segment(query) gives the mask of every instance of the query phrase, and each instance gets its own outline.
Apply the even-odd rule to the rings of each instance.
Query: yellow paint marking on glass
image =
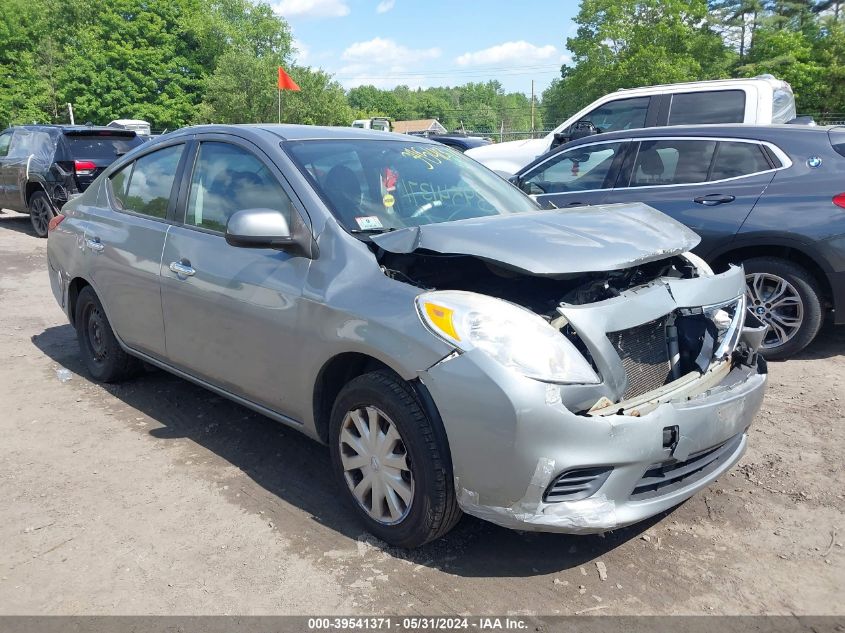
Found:
[[[460,337],[456,331],[453,322],[453,318],[454,310],[431,303],[424,303],[425,312],[432,324],[436,326],[440,331],[456,341],[460,341]]]
[[[392,207],[395,203],[395,199],[393,195],[388,193],[383,196],[383,205],[388,208]]]

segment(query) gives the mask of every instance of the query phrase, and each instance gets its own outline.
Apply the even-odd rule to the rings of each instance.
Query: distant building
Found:
[[[419,134],[423,133],[436,134],[444,134],[447,132],[446,128],[435,119],[419,119],[421,120],[398,121],[394,121],[392,127],[394,132],[408,134]]]

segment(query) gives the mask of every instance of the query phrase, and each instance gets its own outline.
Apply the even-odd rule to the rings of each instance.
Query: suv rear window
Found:
[[[114,159],[126,153],[135,147],[141,145],[144,141],[136,136],[100,134],[96,135],[66,135],[72,158],[77,159]]]
[[[745,106],[745,93],[741,90],[726,90],[722,91],[704,91],[672,94],[668,125],[738,123],[744,122]]]

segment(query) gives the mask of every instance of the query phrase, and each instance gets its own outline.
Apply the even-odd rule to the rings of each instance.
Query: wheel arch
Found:
[[[407,382],[415,392],[424,410],[436,428],[445,435],[445,429],[433,399],[424,385],[417,379],[407,380],[402,377],[400,372],[383,361],[365,353],[349,351],[337,354],[325,362],[318,373],[314,385],[312,396],[313,419],[317,436],[323,443],[328,443],[328,436],[331,412],[338,395],[343,387],[356,377],[373,371],[384,370],[391,372],[400,380]]]
[[[75,319],[77,302],[79,295],[84,288],[92,285],[87,280],[82,277],[76,277],[68,284],[68,316],[70,323],[73,327],[76,327]]]
[[[712,266],[717,272],[726,268],[731,263],[740,263],[745,260],[758,257],[773,257],[782,259],[799,265],[806,269],[815,279],[822,294],[823,304],[827,307],[832,307],[833,297],[833,291],[825,269],[809,254],[804,250],[792,244],[769,244],[767,245],[753,245],[739,246],[725,251],[712,259]]]
[[[25,196],[24,201],[26,206],[28,207],[30,200],[32,196],[35,192],[40,191],[44,193],[50,200],[50,197],[46,190],[46,188],[44,184],[38,181],[29,180],[26,184],[25,191]]]

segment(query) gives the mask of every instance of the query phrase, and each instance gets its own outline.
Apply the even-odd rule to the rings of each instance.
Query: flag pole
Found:
[[[278,91],[278,123],[281,124],[281,88],[279,88]]]

